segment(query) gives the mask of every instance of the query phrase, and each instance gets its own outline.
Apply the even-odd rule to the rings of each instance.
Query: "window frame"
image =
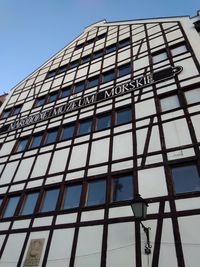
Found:
[[[46,188],[42,193],[42,197],[39,208],[39,211],[38,211],[40,214],[48,212],[52,212],[56,211],[59,201],[60,189],[59,187],[55,187],[51,188]],[[54,209],[48,210],[43,210],[44,204],[45,204],[45,200],[47,192],[51,192],[49,191],[55,191],[59,192],[57,194],[57,198],[56,200]]]
[[[133,121],[132,112],[132,107],[130,106],[124,106],[124,107],[116,109],[115,114],[115,118],[114,125],[117,126],[123,125],[129,123],[131,123]],[[129,111],[131,116],[131,119],[127,121],[119,122],[118,119],[119,115],[118,117],[118,113],[125,112],[125,111]]]

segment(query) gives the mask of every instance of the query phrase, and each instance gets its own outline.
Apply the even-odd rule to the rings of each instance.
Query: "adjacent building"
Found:
[[[200,85],[200,18],[199,13],[193,18],[188,16],[111,22],[101,21],[87,27],[84,32],[42,66],[11,90],[1,108],[0,134],[0,267],[28,266],[89,267],[168,267],[198,267],[200,243],[199,227],[200,221]],[[149,235],[151,254],[145,253],[146,235],[139,221],[135,219],[130,204],[138,193],[149,203],[147,219],[141,223],[150,228]]]

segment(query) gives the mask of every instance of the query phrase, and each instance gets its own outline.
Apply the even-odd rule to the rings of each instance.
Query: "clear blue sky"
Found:
[[[183,15],[195,16],[198,9],[200,9],[200,0],[0,0],[0,57],[0,94],[7,92],[18,83],[35,70],[82,32],[85,27],[97,21],[104,19],[111,21],[173,16],[185,16]]]

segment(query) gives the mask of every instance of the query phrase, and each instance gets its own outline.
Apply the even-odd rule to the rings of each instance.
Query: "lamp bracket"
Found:
[[[145,247],[145,254],[151,254],[151,250],[152,246],[150,245],[149,234],[149,230],[151,230],[151,228],[149,227],[144,226],[144,225],[141,221],[140,223],[142,227],[144,232],[145,232],[147,240]]]

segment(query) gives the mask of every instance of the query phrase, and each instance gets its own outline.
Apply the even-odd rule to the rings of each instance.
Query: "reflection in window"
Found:
[[[55,129],[53,130],[48,132],[45,140],[45,144],[50,144],[56,141],[58,130],[59,129]]]
[[[79,127],[79,135],[85,134],[91,132],[92,122],[92,120],[88,120],[80,122]]]
[[[161,109],[163,111],[173,110],[172,109],[180,107],[180,105],[179,100],[177,95],[174,95],[170,96],[160,99],[160,103]]]
[[[30,148],[35,148],[40,146],[41,144],[42,139],[43,135],[44,134],[40,134],[33,136],[33,137],[31,141]]]
[[[56,206],[59,193],[59,189],[54,189],[46,191],[44,197],[42,205],[40,211],[42,212],[46,212],[55,210]]]
[[[66,209],[75,208],[79,206],[81,193],[82,186],[80,185],[75,185],[71,186],[67,186],[66,189],[64,201],[63,205],[63,209]]]
[[[20,214],[22,215],[26,215],[33,214],[37,200],[39,193],[37,192],[33,192],[35,193],[31,193],[27,194],[25,199],[24,204],[23,206]]]
[[[16,152],[20,152],[25,150],[28,142],[28,137],[27,139],[23,139],[18,142],[18,146],[17,147]]]
[[[197,89],[193,89],[185,92],[185,96],[188,104],[191,104],[195,103],[200,102],[200,88],[195,88]]]
[[[153,56],[152,54],[153,63],[157,63],[164,60],[168,59],[167,52],[166,51],[162,51],[162,52],[154,54]]]
[[[87,202],[87,206],[89,206],[103,204],[105,203],[106,191],[106,181],[104,180],[99,180],[101,181],[90,182],[88,185],[88,191]]]
[[[78,66],[79,64],[79,60],[75,60],[77,61],[70,62],[70,68],[73,68]]]
[[[63,127],[61,135],[61,138],[59,139],[63,140],[67,140],[73,137],[74,131],[74,127],[75,129],[74,125],[68,125],[64,127]]]
[[[3,216],[3,218],[11,217],[15,215],[14,214],[16,210],[16,208],[18,204],[20,197],[18,196],[14,196],[16,197],[10,197],[8,200]]]
[[[35,106],[37,107],[41,106],[45,104],[45,96],[43,97],[41,97],[36,100]]]
[[[106,115],[99,116],[97,119],[97,121],[96,130],[100,130],[105,129],[110,127],[111,123],[111,115],[109,114],[104,114]]]
[[[131,121],[132,120],[132,116],[131,109],[122,109],[124,110],[120,110],[116,112],[116,120],[115,124],[117,125],[127,123]]]
[[[67,65],[60,66],[58,69],[57,75],[58,74],[62,73],[66,71],[67,71],[68,65],[66,64]]]
[[[178,193],[192,192],[196,191],[200,191],[200,177],[197,168],[195,164],[191,164],[191,165],[180,166],[174,167],[172,169],[172,178],[174,183],[175,191],[178,195]]]
[[[16,115],[20,113],[22,106],[17,106],[15,107],[14,108],[12,114],[12,115]]]
[[[114,178],[112,181],[112,200],[114,201],[118,201],[129,200],[133,199],[133,177],[131,176],[122,176],[124,177]]]

